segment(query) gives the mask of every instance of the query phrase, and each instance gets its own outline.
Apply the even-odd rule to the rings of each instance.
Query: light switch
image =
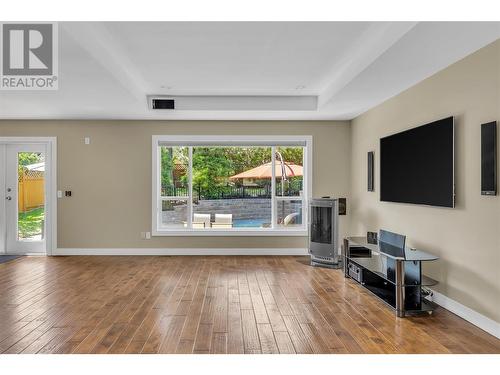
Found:
[[[141,232],[141,239],[146,240],[150,240],[151,238],[151,233],[149,232]]]
[[[58,190],[57,193],[57,198],[62,198],[63,196],[63,192],[60,190]]]
[[[84,139],[85,145],[89,145],[91,141],[90,142],[90,137],[85,137]]]

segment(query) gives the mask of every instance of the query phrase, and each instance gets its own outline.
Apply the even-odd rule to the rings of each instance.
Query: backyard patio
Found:
[[[271,160],[271,147],[192,147],[192,180],[193,184],[191,197],[188,183],[189,153],[186,147],[162,147],[162,171],[161,196],[169,198],[162,200],[161,222],[165,226],[172,228],[185,228],[188,222],[189,200],[192,199],[193,227],[209,228],[220,227],[216,220],[223,214],[230,222],[225,225],[231,228],[266,228],[272,226],[273,197],[285,198],[276,202],[276,225],[302,225],[303,185],[303,147],[283,147],[276,151],[274,169]]]

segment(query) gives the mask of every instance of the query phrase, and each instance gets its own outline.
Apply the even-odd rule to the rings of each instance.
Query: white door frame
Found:
[[[57,137],[0,137],[0,145],[23,144],[42,144],[46,146],[46,166],[45,175],[46,173],[45,187],[47,192],[46,197],[46,204],[47,210],[45,219],[46,231],[46,255],[52,255],[57,248]],[[5,181],[0,180],[2,191],[5,192]],[[5,159],[0,157],[0,163]],[[0,209],[4,206],[0,204]]]
[[[5,254],[6,250],[6,200],[2,198],[6,192],[6,148],[4,144],[0,143],[0,189],[3,193],[0,197],[0,223],[4,223],[0,227],[0,254]]]

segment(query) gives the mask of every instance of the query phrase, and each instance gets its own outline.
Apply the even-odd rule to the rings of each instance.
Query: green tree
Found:
[[[20,166],[24,166],[34,164],[43,161],[42,156],[42,155],[38,153],[28,152],[20,152],[18,155],[18,165]]]
[[[244,171],[258,166],[271,161],[271,147],[225,147],[227,158],[231,160],[234,170],[234,174],[240,173]]]
[[[21,176],[26,170],[25,166],[33,164],[43,162],[43,155],[39,153],[27,152],[22,152],[18,154],[18,172]]]
[[[216,147],[196,147],[193,151],[193,186],[202,190],[204,195],[214,197],[221,193],[227,192],[227,185],[228,177],[234,173],[233,162],[228,156],[226,148]]]
[[[303,162],[303,148],[301,147],[280,147],[276,150],[281,153],[285,162],[287,163],[291,163],[302,166]]]
[[[193,187],[195,191],[201,189],[204,197],[216,197],[228,191],[230,186],[242,182],[229,180],[229,177],[271,161],[271,147],[193,147]],[[165,194],[173,196],[173,188],[186,187],[187,181],[188,151],[188,147],[161,147],[161,184]],[[285,162],[302,165],[303,147],[280,147],[276,149],[281,153]],[[259,183],[263,185],[269,184],[270,180],[263,180]]]
[[[187,179],[186,175],[188,160],[188,147],[170,147],[162,146],[160,150],[161,166],[161,185],[164,195],[174,195],[174,188],[186,188]],[[174,181],[177,176],[178,180]]]

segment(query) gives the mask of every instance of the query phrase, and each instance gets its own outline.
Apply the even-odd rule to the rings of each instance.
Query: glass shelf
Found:
[[[406,301],[404,309],[405,311],[405,315],[412,315],[418,314],[424,312],[431,312],[435,310],[436,304],[422,296],[416,303],[412,304],[412,301]],[[390,308],[395,309],[395,294],[390,292],[387,287],[383,287],[374,285],[370,285],[362,284],[364,288],[376,296],[381,300],[387,304]]]
[[[366,237],[348,237],[350,244],[356,246],[364,247],[371,250],[373,252],[379,253],[385,257],[401,260],[412,261],[431,261],[439,259],[438,257],[432,254],[416,249],[408,247],[405,247],[405,257],[396,257],[385,253],[381,253],[378,244],[371,244],[367,242]]]
[[[419,285],[409,284],[405,284],[405,286],[434,286],[438,284],[438,281],[429,277],[425,275],[422,275],[422,279],[420,284]]]
[[[386,257],[377,253],[372,253],[372,257],[362,257],[356,256],[350,257],[346,257],[348,260],[374,273],[378,276],[391,283],[395,285],[395,281],[388,278],[387,271],[387,261]],[[433,286],[438,284],[438,281],[432,278],[425,275],[422,275],[421,283],[417,284],[404,284],[405,287],[424,286]]]
[[[386,259],[382,256],[377,255],[379,254],[372,253],[372,257],[345,257],[350,261],[372,272],[381,277],[390,283],[395,284],[395,282],[389,279],[387,275],[387,270]]]
[[[365,288],[394,309],[398,317],[428,312],[431,313],[437,305],[425,298],[427,294],[423,287],[430,287],[436,285],[438,281],[422,274],[422,262],[436,260],[437,256],[414,249],[405,248],[404,257],[393,256],[384,252],[381,252],[377,244],[368,244],[365,237],[348,237],[345,242],[348,248],[344,247],[344,265],[345,276],[350,277],[350,271],[349,262],[361,268],[361,274],[353,278]],[[396,273],[403,271],[401,284],[396,284]]]
[[[410,315],[425,312],[431,312],[435,310],[436,309],[436,305],[435,303],[430,301],[423,297],[422,298],[420,304],[420,306],[416,308],[412,308],[411,306],[406,307],[405,312],[406,315]]]

